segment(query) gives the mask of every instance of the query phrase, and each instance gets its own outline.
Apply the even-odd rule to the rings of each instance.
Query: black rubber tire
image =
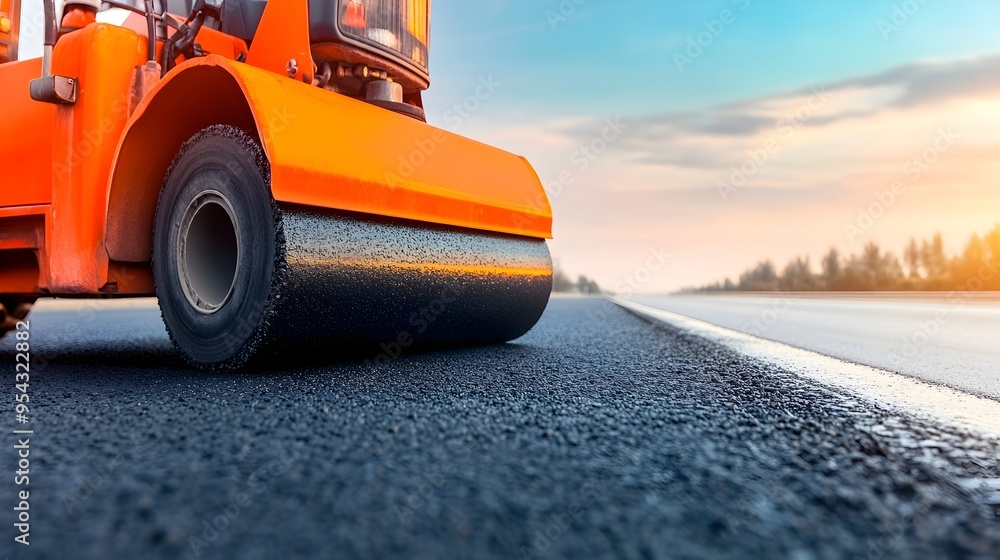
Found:
[[[273,298],[272,287],[280,284],[275,277],[276,263],[276,241],[281,236],[280,215],[271,196],[267,164],[260,146],[239,128],[218,125],[204,129],[185,143],[168,172],[157,206],[153,237],[152,264],[156,291],[163,319],[172,340],[190,363],[198,368],[214,370],[234,370],[246,364],[265,335],[267,319]],[[182,279],[181,269],[186,267],[178,253],[183,219],[193,201],[220,194],[229,205],[239,251],[235,266],[235,275],[229,295],[213,312],[203,312],[189,298],[191,281]]]
[[[17,323],[26,318],[36,298],[32,297],[14,296],[0,296],[0,339],[8,333],[15,330]]]
[[[210,370],[233,370],[273,357],[283,363],[289,360],[349,356],[378,360],[407,352],[503,342],[521,337],[536,323],[546,306],[551,288],[551,258],[544,240],[316,208],[276,204],[272,196],[267,162],[258,143],[240,129],[215,125],[200,132],[185,143],[168,172],[157,206],[153,235],[152,268],[163,319],[173,342],[192,366]]]

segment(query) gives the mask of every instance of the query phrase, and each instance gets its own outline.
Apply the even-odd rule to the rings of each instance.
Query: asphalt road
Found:
[[[29,425],[14,423],[13,386],[4,391],[7,428],[30,427],[30,547],[14,544],[15,435],[0,446],[0,522],[4,527],[0,555],[15,558],[793,558],[995,558],[1000,556],[1000,521],[981,505],[985,487],[974,482],[999,477],[995,441],[935,426],[865,402],[664,325],[651,323],[599,299],[556,299],[532,333],[513,344],[405,357],[375,368],[358,358],[238,374],[207,374],[184,370],[152,308],[41,308],[31,316],[31,352],[41,359],[32,371]],[[13,340],[0,341],[0,359],[14,372]]]
[[[1000,399],[1000,298],[995,294],[956,294],[942,296],[882,295],[875,298],[860,295],[832,297],[781,295],[637,296],[633,301],[731,329],[842,359],[930,381],[974,394]]]

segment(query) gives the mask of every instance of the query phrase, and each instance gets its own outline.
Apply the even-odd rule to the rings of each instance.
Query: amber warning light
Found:
[[[342,3],[340,22],[342,30],[345,34],[377,43],[394,51],[426,69],[429,32],[430,0],[349,0]]]

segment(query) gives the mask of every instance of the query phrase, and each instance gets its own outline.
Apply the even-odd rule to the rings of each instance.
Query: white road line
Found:
[[[1000,402],[871,367],[847,362],[817,353],[720,327],[681,315],[618,298],[612,298],[613,302],[638,314],[668,323],[683,330],[721,344],[740,353],[825,384],[843,389],[886,408],[899,410],[920,417],[995,438],[1000,436]]]

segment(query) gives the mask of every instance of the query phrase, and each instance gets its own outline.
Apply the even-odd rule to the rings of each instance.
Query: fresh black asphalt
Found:
[[[129,309],[39,312],[31,317],[32,352],[37,356],[30,384],[30,547],[14,543],[16,436],[8,435],[0,447],[0,524],[4,526],[0,557],[71,559],[104,558],[789,558],[797,560],[836,558],[1000,558],[1000,525],[968,480],[997,478],[996,442],[947,430],[874,406],[740,356],[723,347],[644,320],[599,299],[554,299],[536,329],[513,344],[402,357],[381,366],[357,357],[235,374],[190,372],[172,349],[155,309]],[[9,338],[0,343],[0,362],[7,364],[3,428],[22,428],[14,420],[14,345]]]

